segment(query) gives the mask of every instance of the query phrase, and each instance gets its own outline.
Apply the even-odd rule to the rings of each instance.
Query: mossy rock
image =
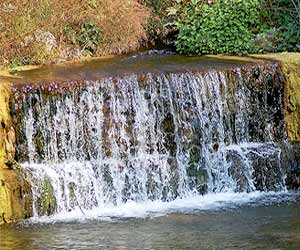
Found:
[[[56,212],[57,204],[56,199],[54,193],[54,189],[51,183],[51,181],[47,176],[44,180],[43,184],[42,184],[40,197],[38,200],[38,211],[39,215],[45,215],[49,216],[55,213]]]
[[[208,174],[206,169],[200,167],[198,164],[194,163],[190,163],[188,168],[187,171],[188,176],[189,174],[190,179],[190,183],[189,183],[191,188],[195,188],[196,189],[198,193],[203,195],[207,193],[208,189]]]
[[[11,120],[9,110],[10,90],[10,88],[9,83],[0,80],[0,163],[4,163],[6,161],[7,157],[6,147],[7,135],[7,131],[11,124]]]
[[[32,197],[31,188],[29,182],[25,179],[19,166],[15,164],[14,158],[15,156],[15,133],[12,124],[12,120],[10,114],[10,97],[11,93],[10,84],[2,80],[0,83],[0,224],[15,222],[32,216]]]
[[[20,169],[9,169],[4,166],[0,166],[0,224],[5,223],[17,222],[17,221],[28,218],[32,216],[32,196],[31,187],[28,181],[24,178]]]

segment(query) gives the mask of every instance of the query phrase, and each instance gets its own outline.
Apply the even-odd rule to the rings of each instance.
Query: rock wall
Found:
[[[300,190],[300,54],[282,53],[279,59],[282,64],[282,68],[286,79],[285,86],[285,118],[287,134],[291,145],[289,150],[291,155],[292,155],[290,163],[290,171],[287,173],[286,184],[289,189],[296,190]]]
[[[290,143],[291,143],[287,153],[290,158],[285,160],[285,164],[288,164],[289,170],[287,173],[286,184],[289,189],[300,190],[300,53],[289,53],[285,52],[283,53],[270,54],[262,55],[255,55],[254,57],[271,59],[275,59],[281,63],[282,68],[285,78],[285,120],[287,135]]]
[[[286,184],[289,189],[296,190],[300,190],[300,143],[292,143],[289,147],[289,152],[291,156],[290,159],[284,159],[286,163],[290,164],[289,165],[290,171],[287,173]]]
[[[12,123],[9,110],[10,91],[10,87],[7,82],[1,81],[0,84],[0,224],[14,222],[31,216],[32,212],[31,201],[31,191],[30,184],[23,178],[22,171],[14,160],[15,154],[15,132]]]
[[[295,61],[289,61],[283,62],[283,66],[285,74],[287,80],[286,89],[286,115],[287,131],[289,139],[294,142],[300,142],[300,60]]]
[[[282,66],[283,71],[286,79],[285,86],[285,115],[286,127],[289,140],[294,143],[296,142],[300,143],[300,53],[276,53],[278,54],[255,55],[255,57],[261,58],[274,59],[280,61]]]

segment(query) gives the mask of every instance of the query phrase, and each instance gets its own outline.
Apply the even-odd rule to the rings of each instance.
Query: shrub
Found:
[[[196,0],[192,0],[187,3],[183,3],[175,10],[171,9],[172,14],[177,14],[179,18],[176,24],[179,30],[179,34],[177,38],[176,47],[179,52],[187,54],[193,53],[200,54],[215,54],[219,53],[240,54],[246,54],[255,51],[256,47],[254,43],[254,33],[259,29],[259,0],[216,0],[213,4],[209,4],[205,1]]]
[[[28,64],[36,64],[56,62],[62,60],[66,60],[87,55],[97,56],[111,54],[119,54],[129,52],[138,48],[147,38],[145,29],[150,12],[147,8],[143,6],[136,0],[127,0],[125,1],[115,0],[15,0],[0,0],[0,64],[14,66],[18,66]]]
[[[92,54],[96,51],[97,46],[101,43],[101,32],[100,28],[95,25],[93,21],[87,20],[82,25],[80,30],[76,36],[76,40],[79,45],[83,50],[87,50],[88,51]]]
[[[170,30],[166,27],[166,24],[170,21],[170,17],[168,15],[168,8],[172,7],[174,4],[174,0],[141,0],[140,2],[151,10],[151,14],[147,25],[147,29],[148,41],[153,45],[158,42],[160,43],[163,42],[162,40],[166,39],[169,34]]]
[[[146,42],[147,36],[145,28],[150,14],[150,11],[139,3],[138,0],[128,0],[124,1],[116,0],[102,0],[96,9],[97,16],[96,18],[102,30],[102,39],[103,43],[97,49],[97,54],[121,54],[133,51],[137,49]]]
[[[270,33],[270,30],[273,30],[272,42],[273,46],[273,51],[300,51],[300,1],[296,0],[278,0],[268,1],[264,0],[263,3],[262,13],[264,14],[264,19],[263,21],[266,28],[263,32],[262,36],[267,33]],[[261,46],[263,51],[268,51],[268,47]]]

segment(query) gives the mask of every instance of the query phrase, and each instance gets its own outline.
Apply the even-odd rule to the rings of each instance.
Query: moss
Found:
[[[1,81],[0,84],[0,164],[5,162],[7,157],[6,156],[6,149],[7,133],[7,129],[11,124],[10,117],[9,108],[10,90],[9,85],[7,82]]]
[[[0,225],[3,223],[7,223],[16,222],[22,219],[29,218],[32,214],[32,195],[30,186],[28,182],[24,179],[20,170],[12,170],[0,165]]]
[[[287,85],[286,106],[286,115],[287,129],[288,135],[291,141],[296,141],[300,142],[300,60],[296,62],[285,62],[284,65],[285,74],[287,79]]]

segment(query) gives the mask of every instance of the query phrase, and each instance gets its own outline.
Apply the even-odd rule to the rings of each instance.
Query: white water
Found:
[[[129,201],[118,206],[108,205],[103,207],[99,207],[89,210],[75,209],[69,212],[63,212],[50,216],[34,217],[27,221],[30,223],[47,223],[74,222],[86,222],[91,220],[108,221],[113,221],[125,219],[130,219],[153,218],[163,216],[174,213],[180,213],[191,214],[208,211],[233,210],[243,206],[257,206],[262,205],[266,206],[270,205],[279,204],[283,202],[288,202],[297,199],[296,194],[285,192],[261,192],[255,191],[250,193],[234,193],[230,192],[222,193],[210,193],[203,196],[194,195],[179,199],[179,198],[169,202],[158,201],[149,201],[139,202]]]
[[[79,90],[59,96],[47,96],[40,93],[35,93],[23,99],[30,104],[26,109],[23,127],[26,138],[28,162],[23,164],[33,185],[34,204],[34,216],[43,216],[41,199],[50,198],[55,201],[55,219],[82,217],[86,218],[107,217],[141,217],[153,213],[163,213],[173,209],[190,208],[203,209],[216,208],[226,202],[243,203],[262,194],[255,192],[258,181],[262,191],[276,191],[285,190],[284,174],[281,168],[281,149],[274,141],[275,123],[267,103],[252,103],[251,90],[244,85],[242,74],[238,70],[234,82],[228,82],[226,73],[213,71],[207,73],[194,73],[174,74],[154,76],[149,73],[143,81],[134,76],[90,82]],[[268,169],[274,167],[275,182],[269,185],[266,176],[260,176],[259,180],[254,177],[255,165],[261,164],[257,160],[267,162],[264,167]],[[265,128],[254,135],[249,129],[253,119],[251,112],[255,110]],[[208,192],[204,197],[198,195]],[[240,193],[234,192],[250,192],[250,194]]]

